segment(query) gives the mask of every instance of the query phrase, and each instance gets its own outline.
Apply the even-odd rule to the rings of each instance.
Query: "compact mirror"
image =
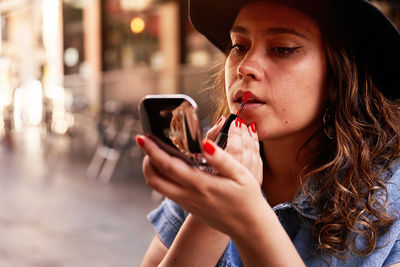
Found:
[[[200,165],[204,163],[202,155],[202,133],[199,124],[197,113],[198,108],[196,103],[193,99],[186,95],[180,94],[164,94],[162,95],[147,95],[141,101],[139,107],[139,113],[143,128],[145,134],[159,145],[163,149],[170,154],[181,158],[192,165]]]

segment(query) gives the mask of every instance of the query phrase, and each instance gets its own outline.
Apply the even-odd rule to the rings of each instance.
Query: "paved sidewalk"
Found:
[[[118,167],[124,171],[117,172],[109,184],[103,184],[97,180],[89,179],[85,175],[87,165],[90,159],[80,159],[67,157],[55,159],[43,157],[39,142],[25,139],[18,141],[15,151],[10,151],[0,147],[0,267],[126,267],[138,266],[155,232],[145,217],[148,212],[159,204],[151,199],[151,193],[144,183],[140,168],[140,160],[126,159]]]

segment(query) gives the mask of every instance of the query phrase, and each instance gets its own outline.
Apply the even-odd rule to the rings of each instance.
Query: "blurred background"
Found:
[[[204,89],[210,86],[210,76],[216,72],[216,62],[221,61],[222,55],[194,30],[188,21],[186,0],[0,0],[0,237],[0,266],[138,266],[154,234],[153,230],[146,218],[146,214],[158,205],[163,199],[145,186],[141,169],[142,152],[134,142],[135,135],[141,132],[137,111],[137,103],[145,94],[174,93],[188,94],[199,103],[200,118],[205,131],[211,121],[212,106]],[[396,25],[400,26],[400,2],[396,0],[373,1]]]

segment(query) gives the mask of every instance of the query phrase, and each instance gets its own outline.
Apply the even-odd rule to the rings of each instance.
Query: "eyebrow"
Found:
[[[280,27],[275,27],[273,28],[269,28],[264,31],[267,35],[289,34],[293,34],[302,38],[308,40],[308,37],[292,28]],[[231,29],[230,33],[237,33],[248,34],[249,32],[247,29],[241,26],[235,26]]]

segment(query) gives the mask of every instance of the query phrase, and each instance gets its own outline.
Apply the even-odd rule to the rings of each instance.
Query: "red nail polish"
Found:
[[[240,129],[242,125],[243,124],[245,123],[243,119],[240,118]]]
[[[254,122],[253,121],[250,125],[251,127],[251,131],[252,129],[253,133],[256,133],[256,126]]]
[[[144,146],[144,139],[140,136],[136,136],[136,141],[139,146],[143,148]]]
[[[207,139],[203,144],[203,151],[204,151],[210,155],[213,155],[215,152],[215,147],[210,143],[209,142]]]
[[[217,123],[217,125],[222,121],[223,117],[221,116]]]
[[[235,126],[238,128],[240,128],[242,123],[240,118],[238,116],[235,120]]]

